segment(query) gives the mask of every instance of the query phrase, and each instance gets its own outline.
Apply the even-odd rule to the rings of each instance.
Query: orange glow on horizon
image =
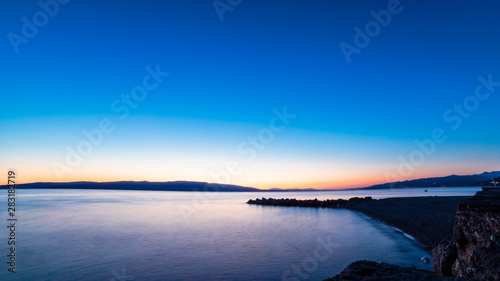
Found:
[[[257,188],[264,190],[268,190],[273,188],[288,189],[333,189],[340,189],[364,187],[384,183],[380,181],[380,179],[373,178],[371,179],[366,179],[359,181],[348,179],[340,181],[339,180],[323,181],[316,181],[293,183],[283,183],[279,184],[275,183],[269,184],[247,184],[240,182],[231,182],[227,184]],[[41,177],[31,176],[27,177],[19,173],[17,184],[44,182],[52,182],[56,183],[71,182],[108,182],[131,181],[141,182],[139,181],[158,182],[183,181],[204,182],[208,182],[203,180],[177,179],[141,179],[126,177],[127,178],[109,177],[93,177],[95,178],[79,177],[69,178],[62,181],[52,177]]]
[[[274,188],[287,189],[342,189],[366,187],[389,182],[380,171],[373,170],[364,174],[351,172],[338,175],[329,176],[322,173],[307,173],[296,175],[280,181],[280,176],[270,175],[265,175],[255,171],[255,174],[261,174],[261,177],[252,177],[250,174],[245,177],[237,177],[231,178],[227,184],[251,187],[266,190]],[[204,177],[199,174],[187,175],[177,177],[171,176],[155,176],[164,174],[157,171],[153,171],[142,178],[137,177],[142,171],[135,174],[130,174],[123,178],[121,170],[113,174],[109,174],[103,171],[99,173],[94,170],[85,170],[86,174],[93,174],[93,176],[83,176],[82,173],[70,173],[61,180],[57,179],[50,167],[46,167],[43,169],[37,169],[33,167],[25,166],[24,169],[16,171],[17,184],[41,182],[77,182],[81,181],[98,182],[139,181],[159,182],[180,181],[185,181],[218,183],[206,176]],[[438,170],[431,166],[426,169],[418,170],[407,178],[402,178],[402,180],[412,180],[421,178],[438,177],[448,176],[453,174],[462,175],[480,174],[485,170],[470,171],[466,169],[453,169],[451,168]],[[311,178],[315,180],[307,180],[303,178]]]

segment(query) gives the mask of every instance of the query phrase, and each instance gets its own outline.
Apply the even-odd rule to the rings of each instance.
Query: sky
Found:
[[[111,181],[130,180],[164,181],[183,180],[227,183],[260,188],[343,188],[360,187],[384,182],[454,174],[472,174],[500,169],[500,138],[498,106],[500,99],[500,3],[496,1],[427,1],[423,0],[357,1],[265,1],[261,0],[171,1],[91,1],[63,0],[19,1],[1,1],[0,35],[1,72],[0,149],[0,171],[17,170],[19,182]]]

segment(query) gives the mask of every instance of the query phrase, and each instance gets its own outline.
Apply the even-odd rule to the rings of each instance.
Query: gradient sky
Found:
[[[17,169],[20,182],[55,181],[173,180],[214,181],[264,188],[335,188],[356,187],[386,182],[390,175],[405,179],[500,170],[500,138],[498,106],[500,101],[500,84],[482,86],[478,77],[500,82],[500,3],[496,1],[400,1],[400,12],[392,15],[390,21],[347,61],[340,47],[342,42],[355,46],[355,26],[363,30],[374,18],[370,12],[385,10],[393,1],[260,1],[220,1],[221,5],[239,4],[224,12],[222,21],[211,1],[71,1],[59,5],[44,25],[44,9],[35,1],[7,1],[1,3],[1,51],[0,170]],[[142,84],[149,66],[170,74],[121,120],[122,113],[112,109],[113,102]],[[82,131],[97,129],[101,120],[111,120],[114,129],[72,168],[67,162],[68,148],[75,150],[86,139]],[[285,108],[296,117],[250,154],[248,137],[268,134],[276,111]],[[447,136],[427,156],[414,142],[430,138],[437,127]],[[12,39],[23,36],[24,16],[32,24],[34,15],[40,26],[23,41],[12,44]],[[407,170],[400,167],[412,156],[425,155]],[[227,172],[236,162],[239,168],[232,175]],[[453,106],[465,103],[461,113]],[[478,85],[482,99],[474,97]]]

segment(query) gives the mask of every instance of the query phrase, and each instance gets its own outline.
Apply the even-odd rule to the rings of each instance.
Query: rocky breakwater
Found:
[[[250,199],[246,204],[261,205],[274,206],[297,207],[305,207],[328,208],[343,208],[350,207],[356,204],[364,202],[369,202],[375,200],[371,197],[366,197],[362,198],[358,197],[355,197],[348,200],[341,199],[333,200],[334,199],[320,200],[316,199],[304,200],[291,199],[287,198],[286,199],[262,198],[260,199],[258,198],[254,200]]]
[[[445,276],[458,276],[470,278],[474,278],[478,280],[500,280],[500,191],[483,191],[477,193],[475,196],[459,204],[454,225],[454,241],[440,243],[433,251],[433,270],[438,274]]]

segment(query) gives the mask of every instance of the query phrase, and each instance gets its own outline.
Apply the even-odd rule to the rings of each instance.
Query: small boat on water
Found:
[[[495,179],[492,179],[492,181],[493,187],[490,186],[486,187],[482,185],[482,182],[481,184],[482,190],[485,191],[500,191],[500,187],[499,187],[496,185],[500,183],[498,182],[496,182]]]

